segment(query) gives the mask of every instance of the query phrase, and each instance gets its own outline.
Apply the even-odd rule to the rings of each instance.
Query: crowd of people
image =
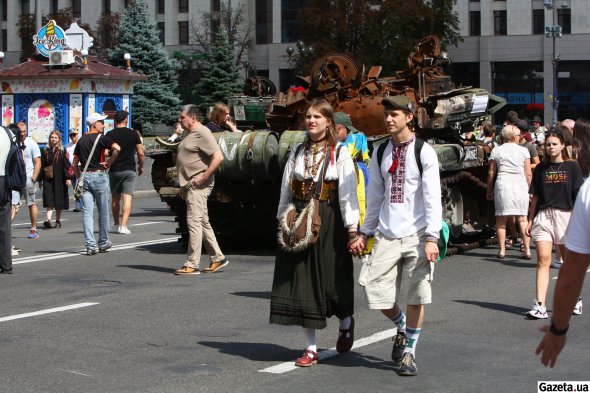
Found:
[[[407,96],[391,96],[382,100],[384,120],[389,138],[369,156],[366,137],[354,127],[349,115],[334,111],[330,103],[322,99],[312,102],[305,114],[306,140],[291,152],[282,178],[278,211],[280,247],[277,251],[270,304],[270,323],[302,326],[306,348],[295,364],[303,368],[319,363],[315,330],[327,327],[327,319],[335,315],[339,321],[336,349],[340,354],[350,351],[354,343],[354,280],[352,256],[372,255],[364,259],[358,282],[364,289],[370,309],[380,310],[397,329],[390,355],[399,376],[417,376],[416,349],[425,318],[425,305],[432,302],[432,284],[436,262],[442,256],[444,243],[439,165],[434,149],[414,133],[416,106]],[[553,366],[564,344],[570,314],[582,315],[581,271],[590,265],[590,236],[587,223],[590,219],[590,184],[586,181],[590,171],[590,121],[563,121],[556,127],[545,130],[539,118],[534,118],[532,129],[512,111],[498,137],[490,124],[465,138],[482,146],[489,156],[486,199],[494,200],[499,259],[504,259],[510,247],[520,243],[520,259],[531,260],[530,238],[535,243],[537,262],[534,306],[526,315],[533,319],[548,319],[546,300],[553,247],[565,261],[555,291],[554,316],[538,349],[544,364]],[[20,146],[26,165],[26,188],[1,196],[0,227],[4,240],[0,245],[0,255],[6,255],[6,237],[10,238],[10,219],[6,225],[9,209],[13,220],[22,198],[26,201],[30,218],[29,239],[38,239],[36,195],[38,182],[42,184],[46,219],[43,224],[46,229],[61,228],[61,211],[69,209],[68,189],[79,181],[83,186],[73,211],[83,211],[85,255],[91,256],[113,247],[108,233],[130,234],[128,223],[136,178],[143,173],[144,156],[140,134],[128,127],[129,113],[119,110],[115,115],[116,129],[104,134],[106,116],[95,112],[86,118],[88,132],[78,139],[77,129],[69,131],[70,143],[64,148],[60,131],[53,130],[43,151],[27,134],[25,122],[9,126]],[[182,276],[216,272],[229,263],[219,247],[208,217],[207,200],[214,186],[214,175],[224,158],[211,132],[229,131],[239,132],[225,104],[215,104],[206,127],[196,105],[182,107],[173,138],[179,140],[177,160],[181,196],[187,203],[187,222],[190,238],[186,262],[174,273]],[[204,244],[209,256],[209,267],[200,271],[201,248]],[[407,302],[405,311],[397,304],[404,280]],[[99,238],[94,237],[94,205],[98,210]],[[0,153],[0,190],[4,191],[4,167]],[[12,266],[3,257],[1,273],[12,273]],[[2,152],[10,141],[0,132]],[[295,244],[292,239],[299,225],[303,230]],[[109,210],[115,223],[109,227]]]

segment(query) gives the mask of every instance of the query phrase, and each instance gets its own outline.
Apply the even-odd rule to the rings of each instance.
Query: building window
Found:
[[[7,12],[8,14],[7,7],[7,1],[2,1],[2,21],[7,21]]]
[[[26,15],[30,14],[30,1],[28,0],[22,0],[21,3],[21,13],[22,15]],[[5,3],[7,3],[7,1],[2,1]]]
[[[111,0],[104,0],[103,3],[103,12],[106,14],[110,14],[111,12]]]
[[[73,18],[81,18],[81,0],[73,0],[72,5]]]
[[[272,0],[256,0],[256,44],[266,44],[272,42]]]
[[[299,27],[301,23],[298,17],[298,11],[306,6],[308,0],[281,0],[281,18],[282,22],[281,31],[281,40],[283,43],[290,42],[294,42],[300,39]]]
[[[179,45],[188,45],[189,43],[189,30],[188,21],[180,21],[182,22],[178,22],[179,38]]]
[[[558,20],[558,24],[561,26],[563,35],[564,34],[571,34],[571,9],[567,8],[561,8],[557,10]]]
[[[163,22],[158,22],[157,25],[157,30],[158,28],[160,42],[164,45],[165,45],[165,23]]]
[[[7,29],[2,29],[2,51],[6,52],[8,50],[7,41]]]
[[[187,13],[189,12],[188,8],[189,8],[188,4],[188,0],[178,0],[178,12],[181,13]]]
[[[533,12],[533,19],[532,23],[533,27],[533,34],[544,34],[545,24],[545,11],[542,9],[534,9]]]
[[[507,11],[503,10],[501,11],[494,11],[494,35],[507,35]]]
[[[58,11],[58,0],[51,0],[50,5],[50,13],[52,14],[56,14]],[[6,2],[7,1],[3,2],[6,3]]]
[[[157,3],[158,14],[164,14],[165,12],[165,0],[158,0]]]
[[[473,36],[480,36],[481,34],[481,15],[480,11],[470,11],[470,35]]]

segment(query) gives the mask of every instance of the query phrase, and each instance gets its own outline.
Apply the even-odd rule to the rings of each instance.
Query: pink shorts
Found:
[[[535,242],[540,241],[547,241],[557,245],[561,245],[565,244],[565,235],[571,215],[571,211],[567,211],[553,208],[547,208],[538,212],[538,213],[533,222],[531,233],[531,237]]]

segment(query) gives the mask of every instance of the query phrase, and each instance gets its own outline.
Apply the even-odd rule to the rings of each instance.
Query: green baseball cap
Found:
[[[354,133],[358,133],[359,131],[352,125],[352,121],[349,115],[343,112],[338,112],[334,113],[334,120],[335,124],[340,124],[346,127],[348,131]]]
[[[404,95],[397,95],[395,96],[391,96],[384,98],[381,102],[385,110],[386,109],[398,109],[406,111],[415,114],[416,106],[414,102],[408,97]]]

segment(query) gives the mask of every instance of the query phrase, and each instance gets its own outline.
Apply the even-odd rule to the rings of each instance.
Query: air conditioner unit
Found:
[[[69,65],[74,63],[74,57],[73,50],[58,50],[54,51],[49,51],[49,65]]]

